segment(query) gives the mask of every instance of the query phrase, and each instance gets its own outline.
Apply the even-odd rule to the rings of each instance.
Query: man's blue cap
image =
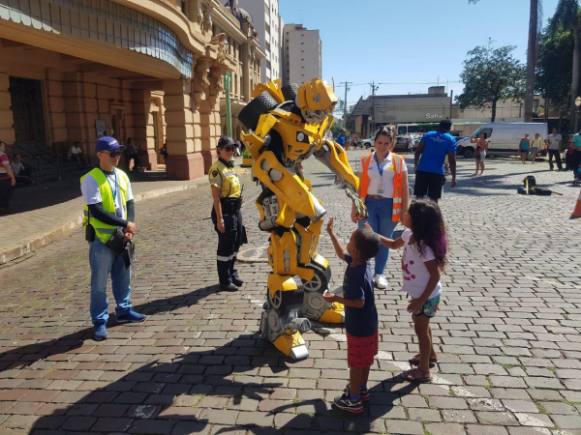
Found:
[[[120,145],[117,140],[113,137],[109,136],[103,136],[97,139],[96,146],[96,152],[100,152],[104,151],[111,152],[119,152],[123,150],[124,146]]]

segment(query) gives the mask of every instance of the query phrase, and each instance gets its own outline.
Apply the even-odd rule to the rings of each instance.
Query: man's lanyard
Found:
[[[114,188],[112,189],[114,204],[116,204],[116,201],[117,195],[119,191],[119,185],[117,177],[117,173],[116,173],[115,169],[113,169],[114,181]],[[109,180],[106,173],[102,170],[102,171],[106,177],[107,181],[108,182],[110,186]]]

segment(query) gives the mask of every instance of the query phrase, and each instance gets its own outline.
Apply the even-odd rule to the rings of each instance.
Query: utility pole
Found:
[[[454,91],[452,90],[454,89],[450,90],[450,102],[449,115],[449,119],[452,120],[453,102],[453,97]]]
[[[372,102],[371,113],[371,122],[370,129],[371,129],[370,136],[375,130],[375,126],[376,122],[375,115],[375,91],[379,89],[379,85],[376,85],[374,81],[370,83],[372,94],[371,99],[372,97],[371,104]]]
[[[343,86],[345,87],[344,94],[344,103],[343,120],[343,124],[344,129],[346,127],[347,119],[347,101],[348,91],[350,90],[350,86],[351,84],[352,86],[353,82],[346,81],[344,82],[339,83],[339,86]]]
[[[533,113],[533,98],[534,92],[535,72],[537,48],[538,18],[538,0],[530,0],[530,8],[529,29],[527,55],[526,91],[525,98],[525,121],[528,122],[532,121]]]

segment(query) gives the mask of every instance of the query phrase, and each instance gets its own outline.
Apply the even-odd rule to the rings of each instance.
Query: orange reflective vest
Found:
[[[392,152],[392,169],[394,173],[393,182],[393,196],[392,219],[393,222],[399,222],[401,218],[402,207],[403,203],[403,181],[404,173],[403,169],[405,164],[404,158]],[[368,193],[370,181],[368,170],[373,154],[361,158],[361,171],[359,193],[360,198],[365,199]]]

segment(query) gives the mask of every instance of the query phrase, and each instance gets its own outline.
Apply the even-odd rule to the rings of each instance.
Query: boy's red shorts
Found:
[[[348,363],[349,368],[364,368],[371,367],[373,364],[375,355],[378,353],[378,332],[376,331],[374,335],[361,337],[353,336],[347,333]]]

